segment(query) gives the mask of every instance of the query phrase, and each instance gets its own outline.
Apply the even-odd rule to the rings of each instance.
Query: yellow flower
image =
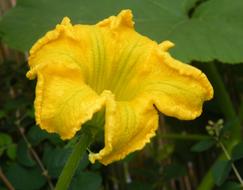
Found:
[[[158,44],[150,39],[136,32],[133,27],[132,14],[130,10],[123,10],[116,16],[112,16],[94,25],[72,25],[67,17],[51,31],[37,41],[30,51],[29,63],[30,69],[27,74],[29,79],[38,78],[36,89],[35,110],[36,120],[42,129],[59,134],[62,139],[71,139],[84,123],[91,119],[95,113],[105,108],[104,142],[106,146],[99,152],[88,155],[92,163],[98,160],[105,165],[123,158],[128,154],[136,150],[142,149],[147,142],[153,137],[158,126],[158,114],[156,108],[166,115],[185,120],[193,119],[201,114],[203,101],[213,98],[213,89],[206,76],[199,70],[189,65],[183,63],[171,57],[167,50],[174,45],[168,41]]]

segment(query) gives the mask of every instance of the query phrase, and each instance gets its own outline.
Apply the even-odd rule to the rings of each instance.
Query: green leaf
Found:
[[[215,140],[211,139],[208,139],[200,141],[191,147],[191,151],[196,152],[202,152],[207,150],[212,147],[215,143]]]
[[[35,161],[33,160],[31,156],[27,145],[23,139],[18,143],[17,152],[17,159],[19,162],[20,163],[25,166],[30,167],[34,166],[35,165],[36,165]]]
[[[232,160],[237,160],[243,158],[243,142],[239,142],[237,145],[236,144],[232,151]]]
[[[136,29],[143,34],[148,36],[157,41],[170,40],[176,44],[176,47],[172,49],[172,53],[178,58],[187,62],[194,60],[203,61],[211,61],[217,59],[223,62],[230,63],[238,63],[243,61],[243,26],[242,18],[243,18],[243,0],[214,0],[202,1],[200,5],[195,7],[197,0],[183,0],[179,1],[163,0],[133,0],[135,1],[125,0],[121,1],[115,0],[92,0],[88,1],[82,0],[54,0],[50,1],[42,0],[37,1],[29,0],[19,0],[16,7],[9,11],[3,18],[0,24],[0,34],[3,40],[11,47],[23,51],[30,49],[34,42],[61,21],[64,16],[68,16],[72,19],[73,23],[94,24],[98,21],[112,15],[117,14],[120,10],[129,8],[133,11],[136,24]]]
[[[232,181],[228,181],[230,182],[227,182],[223,184],[222,185],[221,187],[220,185],[220,190],[242,190],[241,185],[238,183]]]
[[[0,145],[7,145],[12,143],[11,135],[10,137],[9,135],[4,133],[0,133]]]
[[[56,178],[60,175],[60,173],[62,170],[65,164],[67,159],[71,152],[71,149],[66,149],[56,148],[54,149],[47,147],[43,150],[45,151],[44,154],[43,161],[47,168],[49,175]]]
[[[7,156],[11,159],[14,160],[16,157],[16,150],[17,146],[12,141],[12,139],[10,135],[4,133],[0,133],[0,156],[6,151]]]
[[[17,164],[13,164],[9,166],[7,171],[6,174],[8,179],[15,188],[17,190],[34,190],[41,189],[41,188],[45,183],[45,179],[41,172],[38,168],[25,168]]]
[[[53,133],[52,134],[48,133],[44,130],[40,129],[41,128],[37,126],[33,126],[28,132],[27,136],[29,141],[32,145],[32,146],[36,146],[37,145],[44,140],[48,139],[49,140],[55,144],[59,144],[57,143],[62,142],[58,135]]]
[[[17,152],[16,154],[17,150],[17,148],[16,144],[11,144],[13,145],[8,146],[7,151],[6,150],[7,155],[10,159],[15,160]]]
[[[0,157],[4,152],[12,143],[11,135],[10,137],[9,135],[4,133],[0,133]]]
[[[213,165],[212,170],[212,172],[213,178],[215,182],[216,185],[220,185],[224,183],[224,182],[228,176],[231,169],[231,162],[227,160],[219,160]]]
[[[27,136],[30,143],[34,146],[39,144],[40,142],[48,137],[48,133],[43,130],[42,130],[38,127],[37,126],[33,126],[33,128],[32,126],[28,132]]]
[[[100,189],[102,180],[100,175],[96,173],[92,172],[80,172],[79,175],[75,176],[70,186],[69,190],[96,190]]]

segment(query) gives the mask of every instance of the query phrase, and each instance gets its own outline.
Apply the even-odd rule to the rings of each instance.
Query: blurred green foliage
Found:
[[[174,1],[166,0],[125,0],[121,1],[115,0],[92,0],[88,1],[84,0],[73,0],[69,1],[63,0],[54,0],[50,1],[44,0],[19,0],[17,6],[8,12],[3,18],[0,25],[0,33],[3,39],[10,47],[15,48],[21,51],[27,51],[35,41],[61,21],[64,16],[70,17],[74,23],[94,24],[99,21],[111,15],[116,15],[120,10],[130,8],[133,12],[137,30],[142,33],[159,42],[168,39],[175,43],[176,47],[171,51],[176,57],[187,62],[194,60],[199,61],[210,61],[217,59],[226,63],[240,63],[243,59],[243,41],[238,39],[243,39],[243,24],[242,20],[243,14],[242,10],[243,4],[243,0],[234,0],[233,4],[231,0],[178,0]]]
[[[6,151],[6,156],[7,154],[8,158],[14,160],[16,157],[16,144],[13,143],[12,140],[11,136],[7,134],[3,133],[0,133],[0,156],[2,156]]]
[[[212,184],[216,184],[215,189],[226,190],[235,190],[240,189],[239,183],[231,168],[231,164],[234,160],[239,172],[243,177],[243,147],[239,123],[243,120],[243,106],[242,101],[243,87],[243,68],[242,64],[243,60],[243,0],[237,0],[124,0],[120,1],[116,0],[72,0],[68,1],[64,0],[18,0],[17,6],[11,9],[0,19],[0,39],[10,47],[23,52],[21,54],[7,50],[1,44],[0,53],[2,62],[0,62],[0,175],[0,190],[8,188],[2,176],[4,175],[16,190],[41,190],[52,189],[71,151],[73,144],[62,141],[58,135],[47,133],[35,125],[33,105],[35,82],[26,79],[25,74],[28,68],[24,54],[38,38],[54,27],[65,16],[69,16],[74,23],[94,24],[98,21],[108,16],[117,14],[121,9],[128,8],[133,11],[137,30],[157,41],[170,40],[177,45],[171,52],[177,58],[195,65],[207,73],[215,88],[215,99],[206,104],[203,115],[195,121],[187,122],[161,116],[161,126],[152,142],[142,151],[133,153],[122,161],[105,167],[97,163],[93,165],[89,163],[86,153],[81,161],[73,179],[70,190],[122,189],[135,190],[151,189],[180,190],[200,189],[207,190],[212,189]],[[217,147],[218,143],[207,134],[205,128],[209,119],[217,120],[224,117],[225,121],[220,140],[225,144],[232,156],[232,160],[221,159],[213,163],[222,150]],[[102,142],[98,141],[90,148],[98,149],[102,146]],[[210,171],[211,178],[203,178],[207,171]]]

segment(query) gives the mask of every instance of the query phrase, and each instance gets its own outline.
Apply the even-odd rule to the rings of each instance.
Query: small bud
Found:
[[[217,122],[218,125],[223,125],[224,121],[223,119],[219,119]]]
[[[214,136],[215,134],[216,133],[212,130],[208,131],[208,133],[209,135]]]
[[[211,120],[209,120],[208,123],[210,125],[214,125],[214,122]]]
[[[212,130],[212,127],[208,125],[206,127],[207,132],[208,131]]]

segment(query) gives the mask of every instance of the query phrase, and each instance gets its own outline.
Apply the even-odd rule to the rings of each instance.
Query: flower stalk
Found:
[[[67,161],[59,177],[55,190],[67,190],[69,186],[77,168],[82,158],[84,153],[88,146],[91,142],[92,138],[90,134],[88,133],[84,133],[84,132],[80,134],[80,139],[74,147],[72,152]]]

